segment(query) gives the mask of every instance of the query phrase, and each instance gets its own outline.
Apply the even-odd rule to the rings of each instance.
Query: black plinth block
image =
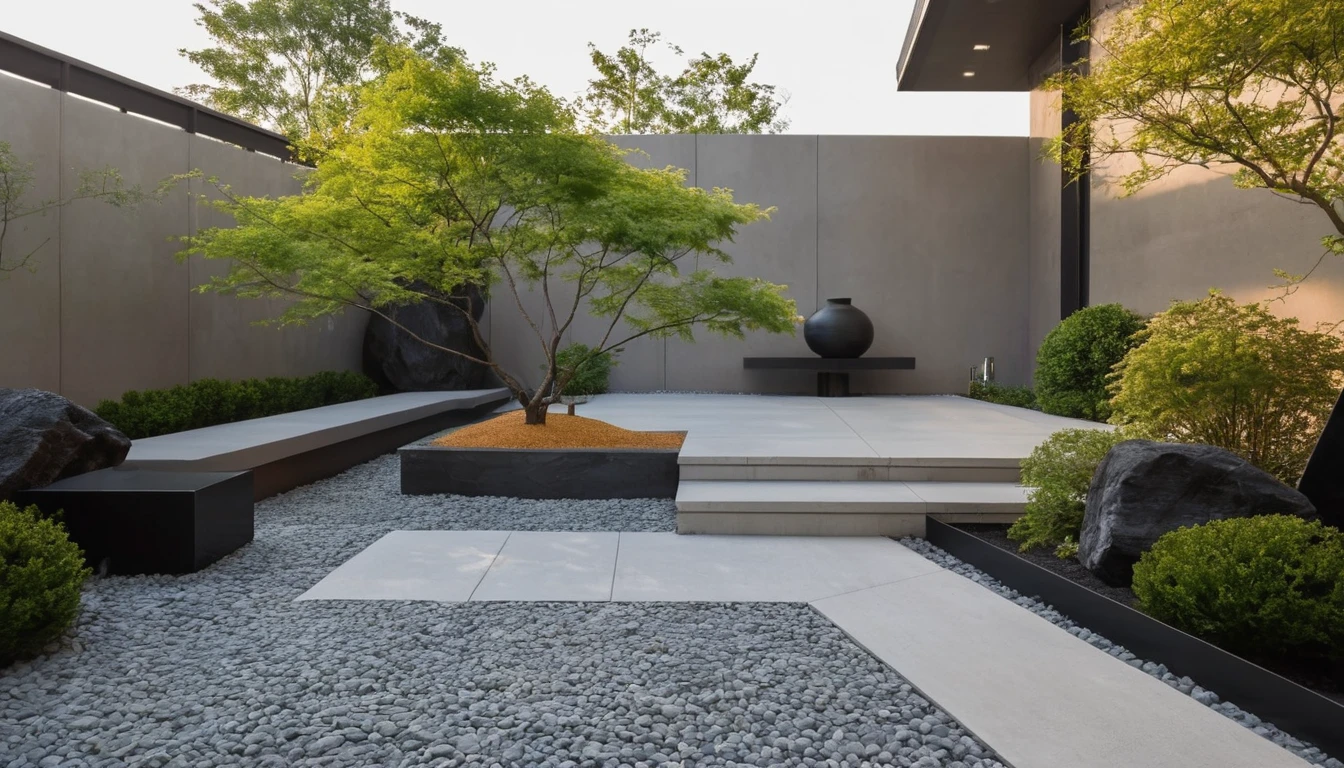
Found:
[[[771,370],[811,370],[817,372],[817,396],[822,397],[844,397],[850,394],[849,371],[894,370],[915,370],[915,357],[824,358],[818,357],[745,357],[743,361],[744,369]]]
[[[96,569],[105,561],[108,574],[178,574],[198,571],[253,540],[253,486],[251,472],[186,472],[106,469],[62,480],[47,487],[20,492],[14,500],[21,505],[36,504],[44,513],[53,514],[58,511],[71,539],[84,550],[87,562]]]
[[[502,496],[531,499],[594,499],[675,498],[679,479],[678,450],[568,449],[564,450],[465,448],[416,444],[400,449],[401,492],[408,495],[453,494],[472,496]]]

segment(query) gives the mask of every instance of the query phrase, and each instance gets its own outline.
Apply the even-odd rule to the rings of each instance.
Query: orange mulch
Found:
[[[545,425],[526,425],[524,411],[515,410],[480,423],[467,426],[433,441],[432,445],[452,447],[535,449],[592,448],[635,449],[679,449],[684,441],[684,433],[630,431],[599,420],[548,412]]]

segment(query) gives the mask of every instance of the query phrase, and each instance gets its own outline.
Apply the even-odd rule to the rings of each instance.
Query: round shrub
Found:
[[[1254,656],[1290,654],[1344,658],[1344,532],[1293,516],[1269,515],[1213,521],[1193,528],[1183,528],[1162,536],[1134,567],[1133,589],[1144,611],[1162,621],[1237,653]]]
[[[562,378],[571,369],[574,373],[562,389],[562,395],[569,397],[578,397],[605,393],[608,389],[610,373],[616,364],[613,352],[609,351],[594,355],[595,350],[581,343],[573,343],[558,351],[556,355],[556,364]]]
[[[1046,413],[1105,422],[1110,415],[1108,384],[1112,369],[1136,343],[1133,336],[1144,327],[1144,318],[1119,304],[1104,304],[1081,309],[1064,320],[1047,335],[1038,351],[1035,378],[1035,393],[1040,409]]]
[[[91,572],[85,565],[81,551],[68,537],[64,529],[55,521],[41,517],[36,507],[21,509],[9,502],[0,502],[0,667],[37,654],[46,645],[59,637],[73,623],[79,608],[82,583]]]
[[[1019,542],[1023,551],[1037,547],[1055,547],[1062,558],[1076,553],[1076,548],[1069,546],[1077,542],[1084,518],[1086,496],[1093,474],[1110,449],[1117,443],[1134,437],[1133,433],[1100,429],[1068,429],[1053,434],[1033,451],[1022,463],[1022,484],[1030,488],[1023,516],[1016,521],[1007,533],[1010,538]]]
[[[1138,336],[1141,343],[1119,363],[1112,402],[1114,423],[1135,425],[1163,440],[1202,443],[1227,449],[1291,485],[1295,485],[1338,396],[1344,372],[1344,341],[1334,335],[1300,329],[1297,319],[1276,317],[1260,304],[1241,305],[1215,291],[1201,301],[1175,302],[1168,310],[1156,316]]]

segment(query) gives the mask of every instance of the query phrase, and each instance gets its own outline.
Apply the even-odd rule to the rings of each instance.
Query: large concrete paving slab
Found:
[[[530,601],[607,601],[611,596],[620,533],[614,532],[543,532],[530,531],[512,533],[470,599],[476,601],[515,600]]]
[[[914,578],[814,601],[812,605],[864,647],[901,674],[1017,768],[1253,768],[1305,768],[1306,762],[1152,677],[1095,648],[1011,602],[954,573],[941,569]]]
[[[506,531],[392,531],[340,566],[297,599],[302,600],[417,600],[452,602],[468,601],[511,534]]]

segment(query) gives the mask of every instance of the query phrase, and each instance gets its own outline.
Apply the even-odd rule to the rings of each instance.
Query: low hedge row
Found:
[[[128,391],[118,400],[103,400],[94,411],[133,440],[374,397],[378,394],[377,384],[361,373],[328,371],[305,377],[254,379],[239,381],[204,379],[162,390]]]

